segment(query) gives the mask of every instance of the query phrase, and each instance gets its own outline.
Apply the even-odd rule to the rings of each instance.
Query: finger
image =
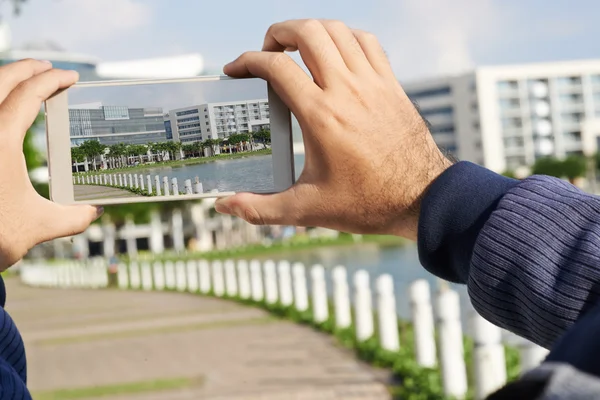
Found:
[[[313,100],[317,98],[321,90],[311,79],[305,71],[293,60],[287,54],[271,52],[247,52],[231,63],[225,66],[224,73],[230,76],[239,78],[252,76],[261,78],[269,82],[274,90],[291,111],[297,115],[301,115],[302,111],[313,104]]]
[[[48,70],[52,68],[51,62],[29,59],[25,59],[0,67],[0,103],[3,102],[10,92],[22,82],[32,77]]]
[[[307,19],[303,20],[292,20],[272,25],[266,34],[263,46],[263,51],[280,52],[292,49],[298,49],[303,60],[317,84],[322,88],[339,79],[341,75],[349,72],[339,50],[322,23],[314,19]]]
[[[321,22],[334,42],[342,57],[348,69],[353,72],[358,73],[373,71],[373,69],[356,37],[350,29],[342,22],[334,20],[321,20]]]
[[[35,219],[38,223],[32,233],[34,235],[36,244],[62,237],[72,236],[81,233],[87,229],[93,221],[100,217],[103,213],[103,208],[86,205],[76,205],[66,206],[53,203],[45,200],[44,205],[38,207]]]
[[[243,219],[248,222],[255,225],[301,225],[302,221],[302,208],[295,193],[295,188],[293,187],[285,191],[280,193],[269,195],[262,195],[247,193],[240,193],[230,197],[218,199],[215,204],[215,209],[218,213],[233,215]]]
[[[27,80],[22,82],[9,94],[4,102],[0,106],[0,121],[2,121],[2,125],[1,129],[10,132],[20,132],[21,135],[19,139],[21,143],[27,130],[32,124],[39,113],[43,101],[44,101],[58,90],[69,87],[77,81],[79,76],[77,72],[63,70],[53,69],[37,75]]]
[[[373,69],[383,76],[388,77],[395,77],[389,61],[379,41],[375,35],[361,30],[353,29],[352,31],[362,49],[362,50]]]

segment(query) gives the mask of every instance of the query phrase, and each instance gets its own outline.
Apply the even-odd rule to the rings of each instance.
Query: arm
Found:
[[[425,268],[444,279],[467,284],[471,301],[478,312],[488,320],[545,347],[549,348],[597,302],[600,290],[600,200],[559,179],[542,176],[534,176],[522,181],[517,181],[497,175],[473,164],[462,162],[450,168],[434,182],[423,201],[419,231],[419,255]]]

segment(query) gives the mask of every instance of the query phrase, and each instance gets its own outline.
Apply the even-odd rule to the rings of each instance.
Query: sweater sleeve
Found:
[[[459,163],[448,170],[432,186],[423,202],[419,232],[419,255],[425,268],[443,278],[453,277],[456,282],[466,283],[472,304],[481,315],[493,323],[548,348],[590,309],[597,302],[600,291],[600,198],[583,192],[572,185],[559,179],[543,176],[533,176],[521,181],[508,180],[473,164]],[[454,222],[450,215],[460,217]]]

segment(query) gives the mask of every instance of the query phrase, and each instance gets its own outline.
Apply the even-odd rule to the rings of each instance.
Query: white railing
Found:
[[[365,270],[359,270],[350,278],[344,266],[338,266],[331,271],[332,293],[328,293],[327,272],[323,266],[317,264],[308,269],[301,263],[248,261],[244,260],[208,261],[201,260],[154,262],[133,262],[116,266],[114,285],[123,290],[131,289],[149,291],[171,290],[238,299],[271,305],[279,304],[303,312],[311,308],[313,321],[318,324],[329,320],[329,301],[332,300],[333,320],[336,328],[347,329],[353,325],[356,340],[361,343],[376,335],[383,350],[395,352],[401,348],[396,307],[397,298],[392,277],[386,273],[375,278],[373,295],[370,274]],[[417,280],[410,285],[406,302],[410,302],[416,361],[423,368],[440,368],[445,394],[459,399],[466,397],[468,388],[459,300],[459,295],[456,291],[446,288],[436,293],[433,304],[430,286],[426,280]],[[473,311],[469,315],[473,342],[474,394],[476,399],[482,399],[504,385],[507,379],[507,369],[501,330]],[[99,289],[110,286],[108,269],[104,258],[95,258],[85,263],[66,260],[54,265],[24,263],[21,267],[21,279],[24,284],[36,287]],[[547,354],[546,350],[528,341],[520,346],[521,372],[537,367]]]

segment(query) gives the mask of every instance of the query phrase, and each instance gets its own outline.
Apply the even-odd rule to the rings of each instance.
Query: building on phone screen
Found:
[[[267,98],[232,102],[210,103],[171,110],[165,115],[165,121],[168,125],[169,133],[174,141],[180,141],[184,143],[203,141],[210,139],[225,139],[232,134],[254,132],[262,130],[270,130],[270,112]]]

